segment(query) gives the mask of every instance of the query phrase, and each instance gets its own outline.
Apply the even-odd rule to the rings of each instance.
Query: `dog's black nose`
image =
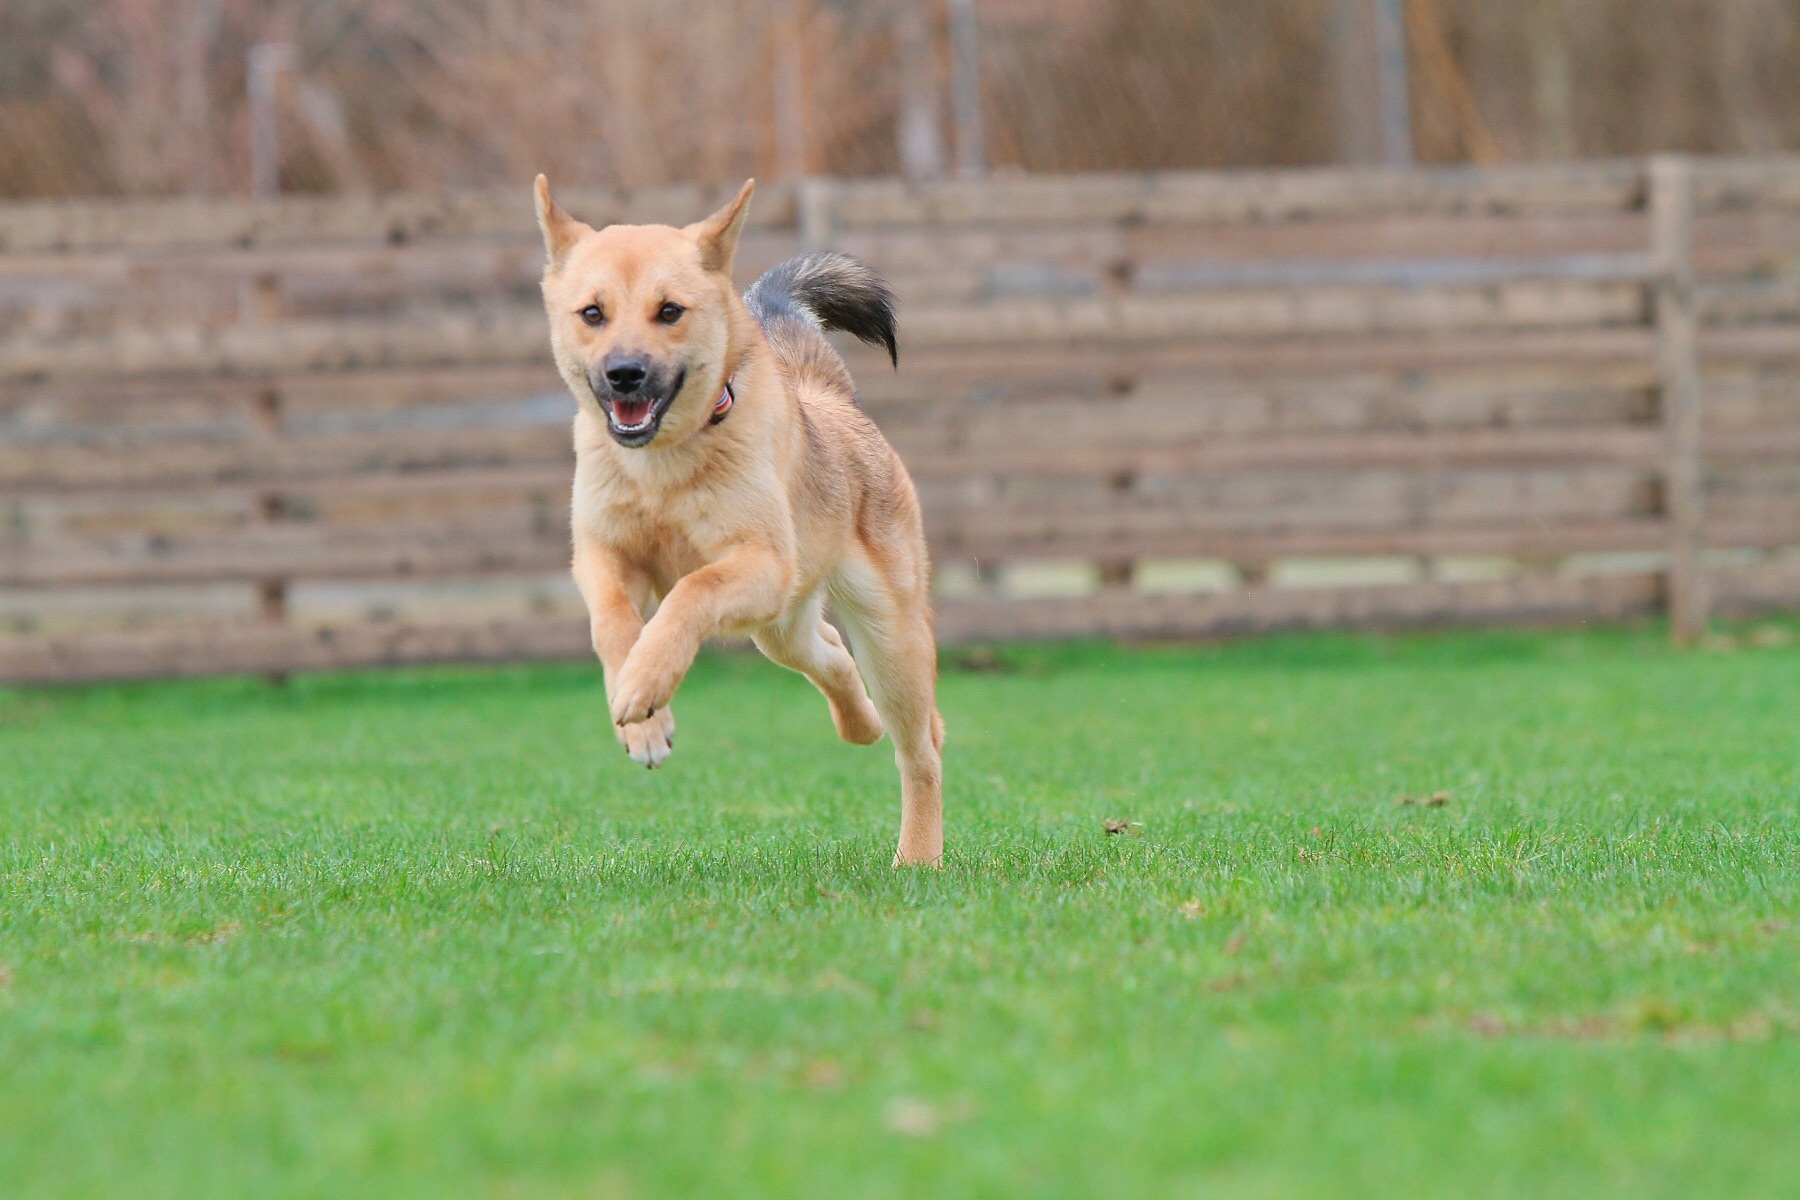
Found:
[[[647,368],[643,362],[633,359],[621,359],[608,362],[605,372],[606,378],[614,390],[622,394],[631,394],[636,392],[643,384],[647,376]]]

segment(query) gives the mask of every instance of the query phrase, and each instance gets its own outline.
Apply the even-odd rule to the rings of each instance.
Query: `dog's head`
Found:
[[[747,181],[734,200],[709,217],[688,227],[615,225],[596,230],[566,214],[553,199],[543,175],[536,179],[537,216],[548,256],[542,284],[558,367],[581,402],[596,405],[616,443],[631,448],[678,443],[706,426],[724,379],[737,303],[731,277],[732,261],[755,182]]]

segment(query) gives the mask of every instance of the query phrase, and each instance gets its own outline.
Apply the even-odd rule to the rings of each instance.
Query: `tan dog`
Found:
[[[539,175],[535,202],[549,260],[542,283],[556,363],[576,399],[573,573],[590,612],[593,644],[602,663],[615,731],[634,762],[656,768],[670,755],[676,726],[669,703],[706,637],[749,634],[767,658],[805,675],[824,693],[840,736],[860,745],[891,735],[902,780],[902,820],[895,865],[939,862],[942,854],[941,761],[943,726],[935,704],[936,656],[928,594],[929,567],[915,490],[899,459],[857,404],[853,381],[824,331],[843,330],[895,353],[892,295],[870,269],[838,254],[815,254],[775,267],[740,300],[732,281],[732,262],[754,183],[714,215],[692,226],[611,226],[596,231],[560,210]],[[849,630],[855,660],[823,613],[827,600]]]

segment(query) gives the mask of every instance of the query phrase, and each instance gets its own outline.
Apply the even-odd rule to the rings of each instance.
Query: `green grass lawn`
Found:
[[[890,871],[898,792],[889,750],[838,744],[821,699],[802,681],[753,658],[708,657],[681,691],[678,754],[654,775],[631,765],[611,738],[595,669],[554,667],[0,692],[0,1195],[7,1197],[1336,1197],[1791,1197],[1800,1193],[1800,643],[1788,625],[1703,651],[1670,651],[1657,631],[1277,639],[1218,648],[1018,648],[946,673],[948,862],[944,872]],[[1395,804],[1444,790],[1443,807]]]

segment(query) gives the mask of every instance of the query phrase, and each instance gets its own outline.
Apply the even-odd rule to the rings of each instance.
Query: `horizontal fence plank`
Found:
[[[1574,254],[1556,257],[1516,258],[1367,259],[1354,261],[1303,260],[1226,263],[1203,261],[1175,261],[1138,269],[1133,281],[1140,289],[1162,292],[1177,290],[1384,286],[1409,289],[1550,282],[1643,283],[1654,277],[1657,267],[1646,253]]]
[[[1374,217],[1270,224],[1187,225],[905,226],[845,230],[835,247],[869,263],[897,284],[903,298],[977,292],[984,298],[1037,291],[1093,291],[1135,286],[1161,292],[1176,288],[1341,282],[1414,284],[1556,277],[1639,279],[1646,275],[1647,224],[1641,212],[1551,216]],[[1767,228],[1745,229],[1742,217],[1732,215],[1708,227],[1708,249],[1722,256],[1743,251],[1746,240],[1766,249]]]
[[[1697,158],[1693,160],[1695,205],[1698,212],[1729,211],[1755,208],[1800,210],[1800,155],[1768,155],[1751,158]]]
[[[1720,612],[1740,615],[1800,608],[1800,556],[1783,559],[1717,567],[1711,573],[1712,600]]]
[[[1488,583],[1426,584],[1320,590],[1257,589],[1226,595],[1149,596],[1119,591],[1071,600],[949,601],[938,606],[939,637],[948,643],[1000,638],[1107,636],[1126,638],[1205,637],[1298,628],[1430,625],[1479,619],[1551,622],[1617,619],[1651,612],[1661,588],[1655,576],[1575,578],[1548,576]],[[70,637],[0,637],[0,682],[73,681],[155,676],[308,670],[419,663],[586,659],[591,653],[585,620],[557,618],[467,625],[405,625],[371,622],[312,629],[243,625],[190,630],[138,631]]]
[[[0,683],[92,681],[166,676],[285,672],[434,663],[469,663],[584,659],[592,654],[586,620],[563,617],[464,624],[407,624],[371,622],[316,628],[296,628],[273,625],[228,625],[211,628],[131,631],[64,637],[0,636]]]
[[[97,452],[97,461],[109,468],[70,473],[67,459],[45,456],[53,475],[35,479],[17,462],[13,489],[16,528],[30,529],[31,513],[64,496],[80,499],[84,513],[134,513],[153,529],[161,508],[226,503],[244,512],[268,509],[288,520],[328,511],[332,503],[394,504],[407,499],[430,505],[425,512],[446,515],[456,506],[565,502],[574,470],[565,432],[557,428],[515,440],[522,461],[506,462],[507,439],[479,433],[435,443],[430,439],[354,440],[337,460],[319,451],[340,439],[292,439],[285,455],[220,454],[210,475],[197,475],[190,455],[165,465],[146,454]],[[1012,480],[1087,480],[1112,491],[1129,490],[1140,479],[1201,474],[1221,479],[1252,472],[1304,472],[1319,475],[1385,470],[1428,476],[1460,468],[1656,467],[1664,451],[1663,435],[1653,427],[1315,435],[1211,439],[1185,444],[1034,446],[922,444],[898,439],[911,473],[927,490],[969,481],[984,487]],[[1722,486],[1758,463],[1786,464],[1800,458],[1800,426],[1717,431],[1705,440],[1706,456]],[[471,443],[488,456],[490,465],[472,465]]]
[[[1255,366],[1212,359],[1201,345],[1051,346],[964,352],[909,353],[899,372],[865,355],[855,356],[863,405],[889,432],[938,425],[962,430],[1003,423],[1006,436],[1052,437],[1058,421],[1080,428],[1102,409],[1192,436],[1643,423],[1654,417],[1653,372],[1644,361],[1563,361],[1535,334],[1476,355],[1495,361],[1436,366],[1421,360],[1444,343],[1412,341],[1417,357],[1405,364],[1336,361],[1331,344],[1314,345],[1316,358]],[[141,441],[185,440],[198,443],[282,432],[298,435],[568,423],[576,404],[548,362],[228,377],[92,379],[0,384],[0,442],[17,445],[93,443],[124,449]],[[1739,413],[1784,417],[1777,400],[1786,380],[1779,372],[1748,368],[1713,376],[1708,385]]]
[[[843,228],[959,222],[1015,223],[1198,223],[1281,221],[1375,214],[1571,213],[1633,209],[1643,203],[1643,168],[1634,162],[1411,170],[1319,168],[1254,171],[1024,177],[914,184],[885,181],[831,182],[832,218]],[[529,181],[515,188],[362,198],[287,196],[266,201],[226,198],[29,202],[0,205],[0,253],[61,252],[206,246],[278,246],[322,243],[409,244],[436,238],[516,236],[531,229]],[[566,209],[591,224],[630,222],[687,223],[717,208],[736,190],[732,185],[704,188],[677,185],[622,194],[570,188],[558,194]],[[1704,196],[1760,188],[1784,195],[1785,176],[1771,169],[1724,165],[1703,180]],[[799,216],[793,187],[764,182],[750,212],[755,227],[796,226]]]
[[[1372,451],[1367,435],[1468,432],[1468,440],[1395,442],[1396,453],[1418,452],[1423,463],[1450,458],[1525,455],[1632,457],[1652,408],[1641,368],[1570,375],[1563,385],[1532,371],[1443,376],[1230,379],[1188,376],[1165,365],[1116,360],[1121,374],[1110,378],[1094,364],[1058,356],[1047,362],[990,363],[957,358],[904,378],[871,373],[865,402],[886,432],[909,456],[983,452],[1032,458],[1059,453],[1078,464],[1085,455],[1138,445],[1187,456],[1186,442],[1312,434],[1344,437],[1352,458]],[[382,373],[303,377],[276,381],[131,382],[124,386],[0,388],[0,493],[44,488],[315,477],[358,470],[425,467],[475,462],[564,460],[574,403],[546,367],[487,371],[467,383],[471,394],[512,393],[496,403],[472,402],[435,385],[471,375],[458,367],[433,377]],[[1723,459],[1791,454],[1800,413],[1800,377],[1776,373],[1709,376],[1709,455]],[[272,434],[255,409],[261,396],[276,397],[291,435]],[[1236,445],[1217,450],[1229,462]]]
[[[947,304],[909,313],[905,325],[908,342],[937,346],[1071,339],[1119,342],[1198,338],[1299,338],[1494,331],[1642,325],[1645,313],[1642,289],[1634,284],[1516,282],[1512,283],[1421,288],[1367,286],[1249,287],[1153,296],[1126,294],[1111,298],[1005,299],[970,305]]]
[[[1800,425],[1784,424],[1722,429],[1704,433],[1701,440],[1703,458],[1711,465],[1733,465],[1772,459],[1800,462]]]
[[[550,349],[542,311],[519,305],[496,313],[442,315],[428,322],[373,322],[351,319],[291,321],[275,325],[176,328],[57,339],[13,338],[0,341],[0,378],[40,379],[187,374],[252,374],[276,371],[323,371],[476,363],[544,361]]]
[[[527,227],[515,238],[440,240],[406,247],[324,244],[315,246],[66,255],[0,255],[0,335],[48,339],[123,330],[275,324],[286,321],[351,316],[418,323],[437,316],[508,307],[541,312],[542,244],[535,230]],[[738,268],[748,279],[800,251],[797,233],[751,230],[740,242]]]
[[[902,230],[849,235],[840,244],[887,275],[907,305],[1037,294],[1099,294],[1119,284],[1157,293],[1199,288],[1338,285],[1423,286],[1538,281],[1640,281],[1649,275],[1642,216],[1593,220],[1506,219],[1313,223],[1297,226],[1035,230],[1029,227],[996,233],[949,229],[934,235]],[[352,313],[418,319],[433,311],[522,299],[534,307],[541,252],[534,233],[507,240],[444,241],[412,246],[333,245],[129,254],[0,256],[0,335],[24,331],[40,337],[123,327],[250,324]],[[1702,268],[1767,269],[1778,241],[1793,256],[1796,232],[1764,221],[1747,230],[1741,213],[1702,224]],[[797,233],[751,231],[739,252],[739,270],[745,280],[800,249]]]
[[[29,554],[0,553],[0,586],[25,588],[214,582],[254,582],[266,579],[323,580],[435,579],[547,573],[566,569],[571,555],[566,527],[552,519],[540,525],[528,511],[479,525],[427,524],[395,520],[378,532],[300,526],[239,529],[145,539],[57,542],[31,548]],[[1668,541],[1667,523],[1652,515],[1547,523],[1403,525],[1390,522],[1319,527],[1193,526],[1176,521],[1121,526],[1100,520],[1065,521],[1035,526],[1023,521],[979,523],[927,513],[927,532],[936,559],[1027,560],[1201,559],[1256,564],[1296,558],[1419,557],[1512,557],[1535,561],[1572,555],[1660,550]],[[1800,504],[1754,508],[1722,506],[1708,528],[1709,543],[1721,547],[1776,547],[1800,544]]]
[[[572,478],[574,456],[568,424],[500,428],[432,429],[230,440],[197,443],[155,442],[118,448],[91,444],[0,444],[0,496],[60,489],[222,485],[277,481],[289,483],[351,476],[529,464],[563,465]]]
[[[1140,424],[1105,431],[1106,412],[1094,414],[1099,433],[1072,423],[1064,436],[1030,439],[1007,436],[1032,418],[1027,410],[1018,419],[975,430],[899,424],[888,432],[915,479],[1074,477],[1309,469],[1323,471],[1392,467],[1432,472],[1458,466],[1654,465],[1662,452],[1662,435],[1656,429],[1623,427],[1371,432],[1345,430],[1270,436],[1186,436],[1183,429]],[[379,489],[453,489],[487,482],[473,470],[498,471],[517,488],[567,492],[574,459],[566,425],[522,428],[429,430],[215,441],[208,444],[55,444],[0,447],[0,497],[65,492],[188,491],[255,486],[264,492],[298,492],[344,480]],[[1715,435],[1708,448],[1721,461],[1792,453],[1800,428],[1734,431]]]
[[[992,178],[976,181],[911,182],[894,180],[849,181],[833,185],[832,214],[836,225],[848,229],[898,225],[979,224],[1270,222],[1372,214],[1483,213],[1549,213],[1626,210],[1642,205],[1645,183],[1643,167],[1635,161],[1489,168],[1327,168]]]
[[[1485,620],[1564,623],[1640,616],[1653,612],[1660,598],[1660,582],[1653,576],[1578,577],[1539,575],[1477,583],[1423,583],[1383,586],[1306,589],[1256,588],[1221,594],[1149,595],[1114,588],[1089,597],[1033,600],[966,600],[941,605],[937,622],[944,641],[1100,636],[1133,639],[1189,638],[1329,627],[1373,628],[1446,624]]]
[[[379,534],[340,533],[320,528],[272,526],[262,529],[109,544],[52,544],[23,555],[0,553],[0,586],[23,587],[302,579],[321,580],[452,578],[510,573],[527,574],[567,568],[571,555],[566,527],[535,534],[527,527],[480,532],[397,527]]]
[[[1248,438],[1564,430],[1644,426],[1655,418],[1655,400],[1641,365],[1576,367],[1390,371],[1349,368],[1320,375],[1207,373],[1141,366],[1122,354],[1108,363],[1020,364],[1012,374],[972,370],[920,378],[865,375],[864,407],[901,451],[909,457],[941,448],[1002,453],[1057,451],[1076,461],[1090,450],[1142,446],[1164,448]],[[1771,407],[1757,424],[1789,423],[1780,407]]]
[[[1300,470],[1204,475],[1141,476],[1123,488],[1107,481],[1083,478],[921,486],[921,498],[939,545],[973,554],[991,554],[997,544],[1054,557],[1068,544],[1129,546],[1141,538],[1197,538],[1209,533],[1249,533],[1284,529],[1363,530],[1442,526],[1539,526],[1563,522],[1635,518],[1655,512],[1658,501],[1655,474],[1627,467],[1587,467],[1466,470],[1430,473],[1378,469],[1329,474]]]
[[[1793,211],[1745,210],[1713,212],[1695,218],[1693,254],[1695,275],[1702,281],[1716,283],[1734,277],[1775,275],[1791,271],[1800,256],[1800,206]]]
[[[1776,323],[1754,325],[1749,324],[1700,329],[1699,348],[1702,359],[1709,364],[1755,362],[1767,364],[1800,364],[1800,342],[1792,326]]]
[[[531,232],[534,221],[530,179],[515,188],[399,194],[377,197],[286,196],[269,199],[211,198],[35,201],[0,204],[0,254],[217,246],[288,246],[320,243],[407,244],[434,238],[517,236]],[[571,188],[558,193],[558,202],[587,223],[687,223],[703,217],[736,195],[737,185],[706,187],[675,185],[620,193]],[[748,220],[753,227],[792,226],[797,221],[793,187],[779,182],[760,184]]]
[[[1724,326],[1761,324],[1766,325],[1800,319],[1800,282],[1785,276],[1763,278],[1757,277],[1734,280],[1728,283],[1702,285],[1695,288],[1695,306],[1698,319],[1711,326]]]
[[[1420,289],[1401,287],[1251,288],[1158,297],[1127,295],[1115,298],[1012,299],[977,305],[947,304],[912,310],[902,320],[907,351],[999,344],[1098,341],[1119,344],[1198,339],[1319,339],[1554,330],[1563,337],[1588,327],[1642,326],[1644,311],[1642,288],[1632,284],[1525,282],[1508,284]],[[0,380],[172,374],[242,374],[545,361],[550,353],[542,309],[522,304],[480,312],[447,312],[422,321],[295,320],[273,325],[167,328],[64,338],[14,337],[0,340]]]
[[[1647,217],[1641,212],[1601,212],[1426,215],[1382,213],[1303,221],[1201,225],[1128,225],[1111,231],[1117,247],[1104,255],[1097,246],[1087,257],[1105,264],[1119,258],[1134,266],[1136,276],[1170,263],[1241,265],[1305,262],[1344,263],[1477,260],[1509,263],[1591,256],[1625,256],[1642,252],[1648,243]],[[954,252],[949,261],[1031,258],[1034,242],[995,236],[989,231],[884,231],[846,237],[846,246],[867,246],[874,255],[894,256],[902,247],[914,251],[900,261],[924,266],[927,254],[940,250]],[[1739,222],[1721,222],[1713,236],[1729,241],[1740,230]]]
[[[1039,558],[1065,560],[1197,559],[1256,564],[1299,558],[1418,557],[1504,557],[1538,561],[1576,555],[1661,551],[1670,539],[1668,525],[1659,518],[1644,516],[1535,525],[1391,526],[1356,528],[1216,529],[1153,528],[1133,530],[1128,536],[1091,529],[1060,529],[1032,540],[1010,540],[982,529],[953,528],[933,534],[933,553],[940,562],[959,557],[996,561]],[[1788,512],[1738,518],[1723,514],[1706,525],[1709,544],[1722,547],[1781,547],[1800,542],[1800,527]]]
[[[1606,464],[1648,466],[1659,462],[1664,440],[1659,430],[1623,428],[1523,430],[1465,430],[1424,433],[1359,433],[1350,431],[1266,438],[1210,438],[1183,445],[1154,429],[1133,429],[1132,445],[1097,444],[1077,427],[1064,445],[1010,445],[998,435],[970,446],[965,438],[949,444],[894,438],[914,478],[1085,476],[1112,478],[1122,475],[1283,470],[1339,471],[1389,467],[1431,472],[1461,466]],[[1750,443],[1763,452],[1767,443],[1741,436],[1731,443]]]
[[[1634,323],[1635,288],[1578,288],[1550,291],[1521,290],[1517,304],[1474,289],[1448,317],[1438,317],[1414,298],[1387,310],[1372,296],[1342,308],[1295,306],[1287,293],[1270,293],[1252,315],[1240,315],[1221,297],[1188,297],[1175,309],[1140,297],[1131,304],[1016,302],[987,311],[942,308],[901,318],[904,357],[997,353],[1018,358],[1130,353],[1130,363],[1178,357],[1197,369],[1264,370],[1412,364],[1422,367],[1485,362],[1617,362],[1641,357],[1650,331]],[[344,372],[548,362],[550,345],[541,310],[499,315],[464,315],[417,323],[301,320],[268,327],[240,327],[38,340],[14,338],[0,342],[0,381],[231,374],[250,377],[273,372]],[[1705,331],[1703,350],[1722,356],[1800,356],[1787,331]],[[1577,328],[1544,327],[1531,303],[1540,297],[1552,307],[1566,303]]]
[[[1326,336],[1255,339],[1113,341],[1048,333],[1012,344],[971,341],[966,335],[951,344],[917,344],[902,314],[902,373],[926,359],[932,372],[970,371],[997,375],[1010,370],[1039,372],[1092,367],[1098,356],[1111,356],[1121,377],[1146,371],[1182,369],[1199,374],[1323,373],[1358,370],[1443,370],[1497,365],[1580,366],[1642,364],[1652,343],[1649,328],[1621,326],[1566,329],[1513,329],[1440,332],[1417,331],[1373,336]],[[852,345],[845,349],[857,379],[865,387],[887,374],[886,360]],[[1754,356],[1776,340],[1751,337],[1748,330],[1734,330],[1731,350],[1735,356]]]
[[[136,435],[205,441],[221,436],[265,435],[275,431],[317,433],[413,424],[439,428],[482,421],[495,424],[548,421],[551,416],[523,411],[519,406],[555,397],[564,420],[573,417],[574,405],[547,354],[540,360],[491,364],[470,363],[320,372],[259,372],[237,375],[141,375],[0,381],[0,440],[9,443],[126,439]]]

